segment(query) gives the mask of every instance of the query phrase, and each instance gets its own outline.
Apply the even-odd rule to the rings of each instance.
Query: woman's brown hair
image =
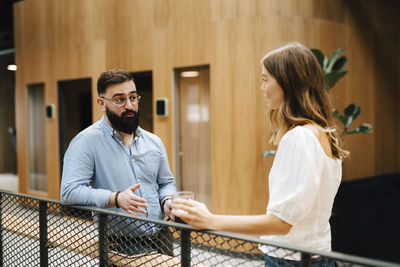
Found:
[[[270,141],[274,144],[278,144],[283,135],[289,130],[299,125],[312,124],[316,124],[322,128],[329,136],[333,156],[340,159],[348,157],[349,152],[343,149],[339,141],[339,135],[336,130],[331,115],[332,110],[328,93],[326,89],[322,70],[316,58],[311,51],[300,43],[289,43],[268,53],[262,60],[263,65],[270,75],[272,75],[283,90],[284,99],[282,104],[279,109],[270,111],[270,118],[274,131],[273,135]]]

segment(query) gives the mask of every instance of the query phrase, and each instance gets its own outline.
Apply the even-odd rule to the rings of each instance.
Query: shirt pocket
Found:
[[[158,177],[157,176],[159,169],[161,159],[159,156],[155,155],[149,155],[145,156],[145,164],[143,172],[148,179],[154,180]]]

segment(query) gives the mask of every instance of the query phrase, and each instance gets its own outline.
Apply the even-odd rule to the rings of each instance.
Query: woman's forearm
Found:
[[[252,235],[283,235],[287,234],[290,230],[292,226],[279,218],[271,214],[267,215],[257,215],[241,216],[219,215],[212,215],[210,219],[210,227],[214,230],[218,230],[238,233]]]

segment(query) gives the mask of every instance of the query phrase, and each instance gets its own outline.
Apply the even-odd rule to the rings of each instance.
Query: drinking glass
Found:
[[[177,199],[194,200],[194,193],[190,191],[179,191],[175,193],[177,194],[172,195],[172,200],[173,202],[176,198]],[[175,210],[173,208],[173,212],[174,212],[177,214],[185,214],[188,213],[183,210],[179,210],[181,209]],[[177,222],[184,223],[179,217],[175,216],[175,221]]]

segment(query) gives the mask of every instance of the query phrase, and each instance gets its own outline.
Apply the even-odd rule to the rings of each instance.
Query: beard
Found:
[[[115,130],[129,134],[131,134],[135,132],[138,127],[139,123],[139,111],[131,110],[127,110],[123,112],[120,116],[110,110],[106,107],[106,114],[108,119],[112,125]],[[131,115],[129,114],[133,114],[133,117],[127,117],[127,115]]]

